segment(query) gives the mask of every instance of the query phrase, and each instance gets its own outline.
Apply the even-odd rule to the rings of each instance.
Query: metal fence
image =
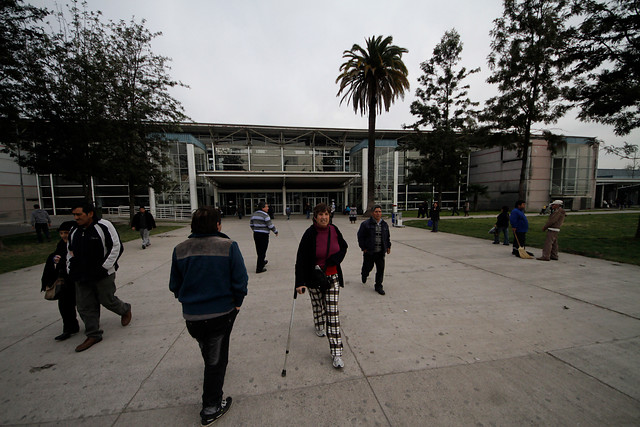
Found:
[[[192,216],[192,211],[190,206],[186,205],[172,205],[168,206],[157,206],[154,215],[156,219],[181,220],[190,220]],[[129,218],[130,212],[129,206],[119,206],[108,208],[106,214]]]

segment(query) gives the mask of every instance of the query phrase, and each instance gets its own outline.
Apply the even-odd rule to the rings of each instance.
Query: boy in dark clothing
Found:
[[[55,337],[55,341],[63,341],[69,338],[74,334],[79,333],[79,325],[76,314],[76,303],[75,286],[68,276],[66,269],[67,245],[70,228],[76,223],[73,221],[66,221],[60,225],[58,229],[61,239],[58,243],[55,251],[48,256],[42,276],[42,286],[41,291],[44,291],[46,287],[51,285],[59,278],[63,278],[65,282],[58,295],[58,306],[63,322],[63,333]]]
[[[503,206],[501,209],[501,213],[497,216],[497,221],[495,225],[496,229],[494,236],[494,240],[493,244],[500,244],[499,237],[502,232],[504,236],[503,245],[509,245],[509,212],[507,206]]]

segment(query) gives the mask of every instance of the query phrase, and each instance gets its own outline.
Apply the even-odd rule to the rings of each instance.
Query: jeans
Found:
[[[503,233],[504,238],[503,243],[505,245],[509,245],[509,234],[508,227],[497,227],[494,236],[494,243],[499,243],[499,239],[500,233]]]
[[[142,241],[142,245],[147,246],[149,246],[150,245],[149,234],[150,233],[148,229],[144,228],[140,229],[140,234]]]
[[[202,414],[214,413],[220,406],[222,401],[224,380],[228,361],[228,357],[230,336],[238,311],[235,309],[229,313],[219,317],[198,321],[185,321],[189,333],[198,342],[204,362],[204,375],[202,401]]]
[[[375,263],[376,270],[375,281],[375,286],[376,290],[383,287],[382,286],[384,276],[385,262],[385,251],[372,253],[366,252],[363,253],[363,262],[361,271],[361,275],[366,278],[372,270]]]

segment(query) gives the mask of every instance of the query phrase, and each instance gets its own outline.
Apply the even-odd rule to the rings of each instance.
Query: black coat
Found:
[[[68,280],[68,275],[66,269],[67,245],[63,240],[60,240],[57,245],[56,250],[48,256],[43,272],[41,280],[41,291],[44,291],[46,287],[52,284],[60,277]],[[58,264],[54,263],[53,258],[57,255],[61,256]]]
[[[143,213],[139,212],[135,214],[132,220],[131,227],[134,227],[136,231],[140,231],[140,220],[142,215],[144,215],[146,224],[145,228],[150,231],[154,228],[156,228],[156,224],[154,219],[152,215],[148,210]]]
[[[370,253],[374,253],[375,247],[376,226],[376,222],[371,216],[370,218],[362,222],[357,233],[358,243],[360,248]],[[389,226],[384,220],[381,220],[382,242],[382,252],[386,252],[391,246]]]
[[[294,287],[306,286],[311,282],[316,263],[316,245],[317,231],[315,225],[311,225],[302,236],[297,253],[295,268],[295,282]],[[340,286],[344,288],[344,283],[343,274],[340,265],[346,254],[348,246],[341,233],[335,225],[330,225],[337,235],[340,251],[334,254],[330,255],[327,261],[327,266],[336,265],[338,274]],[[332,232],[332,239],[334,234]]]

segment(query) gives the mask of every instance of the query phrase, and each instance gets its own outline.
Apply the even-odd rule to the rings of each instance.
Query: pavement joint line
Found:
[[[116,426],[123,413],[128,412],[127,410],[135,398],[142,389],[151,376],[154,374],[160,364],[166,357],[169,352],[173,349],[177,342],[186,330],[186,324],[176,336],[173,342],[167,348],[164,354],[158,360],[153,369],[149,370],[148,375],[141,381],[139,386],[121,410],[116,413],[117,415],[111,427]]]
[[[565,365],[570,367],[575,370],[612,390],[625,396],[633,400],[633,401],[640,402],[638,399],[628,394],[621,390],[620,390],[598,378],[586,371],[564,360],[559,357],[548,351],[544,353]]]
[[[545,287],[531,282],[520,281],[519,283],[525,286],[530,286],[556,294],[567,298],[576,301],[620,315],[636,320],[640,320],[640,317],[635,316],[592,302],[588,301],[551,289]],[[399,240],[393,240],[396,242],[420,251],[446,259],[460,263],[466,266],[509,279],[512,277],[510,277],[495,271],[486,269],[454,258],[445,256],[437,253],[431,252],[423,248],[418,247]],[[477,238],[467,236],[468,238],[477,239]]]

